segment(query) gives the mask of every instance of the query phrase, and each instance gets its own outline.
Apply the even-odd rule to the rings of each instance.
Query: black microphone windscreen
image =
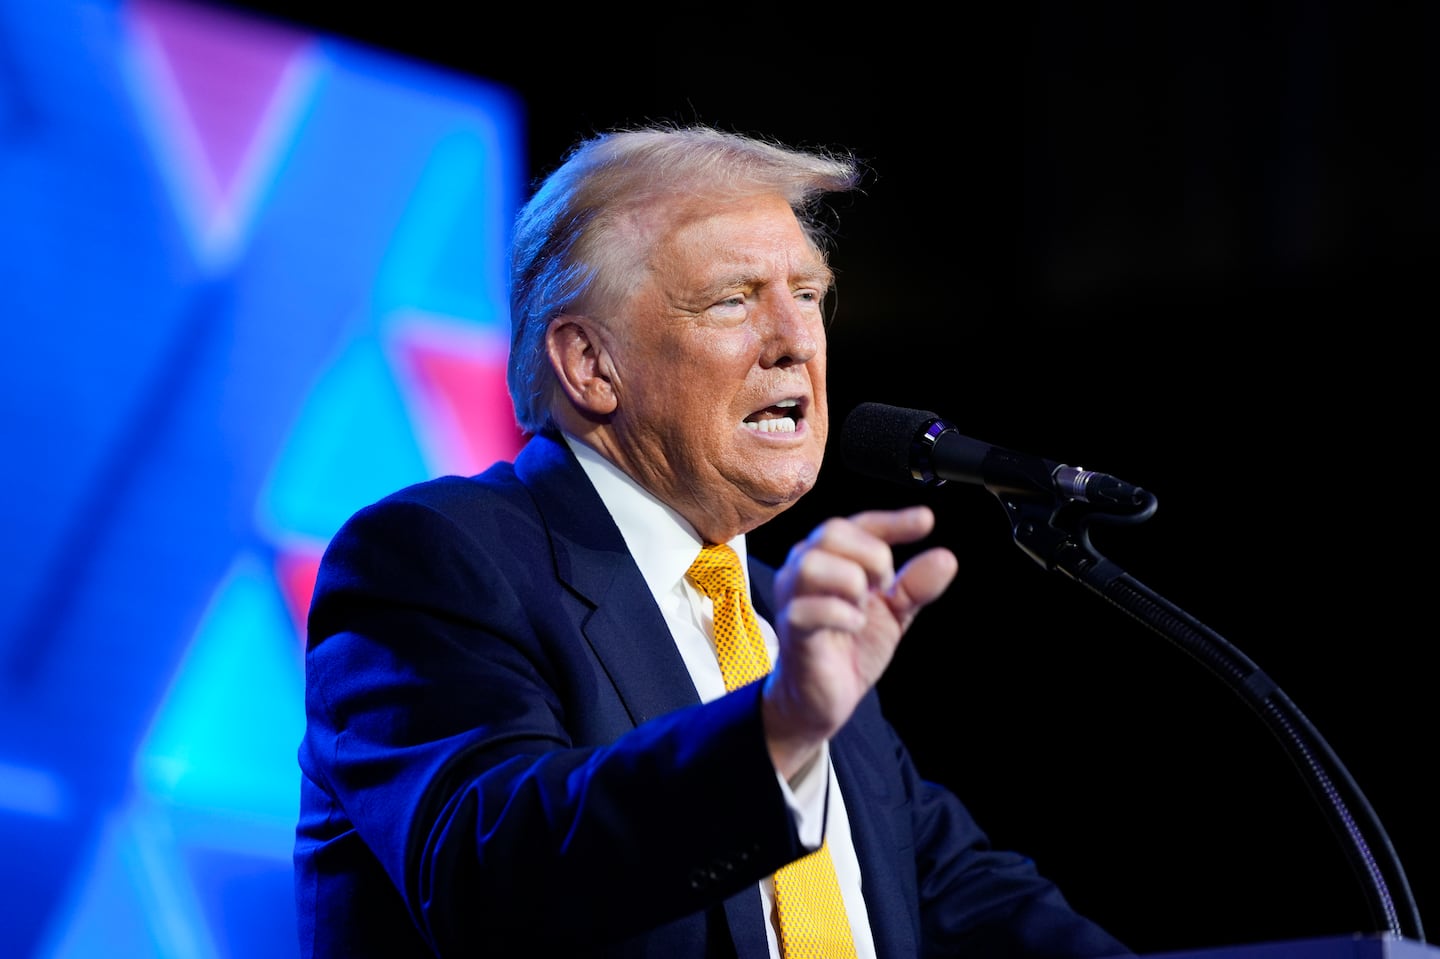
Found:
[[[861,474],[892,482],[915,482],[913,458],[917,441],[931,423],[939,418],[935,413],[868,402],[857,405],[847,417],[841,430],[841,457],[847,467]]]

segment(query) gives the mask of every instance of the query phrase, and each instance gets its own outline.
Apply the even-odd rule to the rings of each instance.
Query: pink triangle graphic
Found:
[[[322,553],[321,549],[290,548],[279,551],[276,557],[276,579],[301,645],[305,644],[307,632],[306,623]]]
[[[221,206],[228,207],[244,170],[288,69],[298,52],[313,42],[309,36],[254,17],[245,17],[202,4],[162,0],[132,0],[128,12],[145,24],[167,66],[175,88],[173,97],[190,123],[203,165],[203,172],[212,189],[208,192]]]
[[[523,444],[523,435],[514,423],[513,408],[506,386],[506,349],[503,342],[488,345],[483,337],[473,341],[460,334],[452,338],[404,336],[398,343],[400,357],[424,422],[417,425],[417,435],[430,437],[433,461],[439,470],[467,475],[479,472],[499,459],[511,459]]]

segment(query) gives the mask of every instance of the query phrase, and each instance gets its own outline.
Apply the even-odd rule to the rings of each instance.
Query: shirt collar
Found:
[[[643,576],[655,594],[669,591],[684,580],[685,575],[704,543],[688,521],[641,486],[596,450],[569,433],[562,433],[563,438],[576,457],[616,524]],[[728,542],[739,557],[748,582],[747,556],[745,538],[743,534]]]

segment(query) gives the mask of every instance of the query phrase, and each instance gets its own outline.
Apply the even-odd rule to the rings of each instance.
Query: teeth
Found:
[[[795,420],[788,417],[752,422],[745,422],[744,425],[749,429],[762,432],[794,432],[796,428]]]
[[[783,408],[792,408],[798,405],[797,401],[793,399],[789,399],[787,400],[783,400],[774,405],[778,407]]]

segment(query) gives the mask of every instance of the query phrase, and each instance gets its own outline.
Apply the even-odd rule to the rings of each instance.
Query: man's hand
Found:
[[[944,594],[958,571],[958,560],[948,548],[936,547],[917,554],[896,572],[892,546],[920,541],[934,529],[935,517],[929,507],[917,506],[899,510],[864,512],[825,521],[790,551],[776,581],[778,613],[775,625],[779,639],[779,658],[765,684],[763,710],[767,739],[777,770],[788,779],[813,759],[825,741],[840,729],[889,665],[900,640],[921,609]]]

